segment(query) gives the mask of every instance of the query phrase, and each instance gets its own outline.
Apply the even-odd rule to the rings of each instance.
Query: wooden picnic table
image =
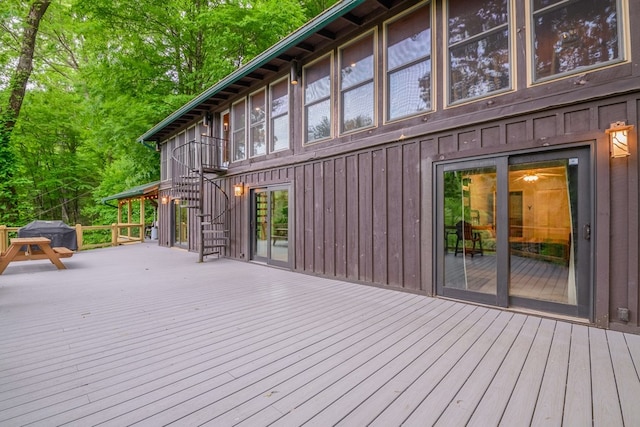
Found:
[[[58,269],[66,269],[60,258],[73,256],[73,251],[63,247],[57,247],[53,248],[50,246],[51,240],[45,237],[20,237],[11,239],[10,245],[7,250],[0,255],[0,273],[1,275],[9,264],[14,261],[19,261],[45,259],[49,259]]]

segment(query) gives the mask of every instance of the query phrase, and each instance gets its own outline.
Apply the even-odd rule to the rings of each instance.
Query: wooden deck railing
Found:
[[[86,226],[79,224],[75,224],[78,251],[82,250],[133,243],[143,242],[145,238],[145,225],[138,223],[115,223],[110,225]],[[17,237],[20,227],[9,227],[5,225],[0,225],[0,252],[4,252],[9,247],[10,238]]]

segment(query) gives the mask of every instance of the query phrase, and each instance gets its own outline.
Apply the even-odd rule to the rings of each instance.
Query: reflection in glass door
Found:
[[[186,204],[176,199],[176,203],[174,203],[174,246],[184,247],[188,247],[188,209]]]
[[[253,259],[266,259],[268,256],[268,205],[269,200],[267,191],[263,190],[254,190],[254,221],[253,244]]]
[[[289,192],[287,188],[277,187],[279,188],[258,189],[252,190],[252,259],[282,266],[288,266],[290,246],[289,237]]]
[[[457,289],[496,296],[497,290],[497,272],[495,238],[496,224],[495,201],[497,178],[495,166],[444,171],[444,210],[443,214],[445,239],[444,278],[443,286],[448,289]]]
[[[582,148],[519,156],[505,156],[479,161],[461,162],[437,166],[437,200],[436,223],[438,234],[436,261],[437,292],[442,295],[502,306],[517,306],[587,318],[591,316],[592,290],[590,265],[591,189],[588,148]]]

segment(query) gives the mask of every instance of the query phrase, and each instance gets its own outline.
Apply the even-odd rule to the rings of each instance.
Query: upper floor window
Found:
[[[265,103],[266,99],[265,90],[263,89],[258,92],[250,96],[250,141],[251,157],[266,154],[266,108]]]
[[[348,132],[374,125],[375,112],[374,57],[374,34],[372,33],[341,49],[340,54],[340,59],[341,131]]]
[[[331,57],[329,55],[308,66],[304,70],[304,86],[306,142],[313,142],[331,137],[331,130],[332,126],[331,115],[331,91],[332,87],[331,80]]]
[[[533,18],[534,81],[574,71],[578,72],[584,68],[592,68],[610,62],[621,59],[620,34],[616,0],[532,0]]]
[[[289,84],[287,78],[271,85],[270,90],[270,151],[277,151],[289,148]]]
[[[449,0],[448,5],[448,49],[450,89],[448,102],[453,103],[490,94],[510,87],[509,17],[508,0],[479,0],[472,2],[465,0]]]
[[[386,74],[387,120],[392,120],[416,114],[431,109],[431,31],[430,26],[431,22],[430,3],[414,10],[386,25]]]
[[[245,130],[246,124],[246,102],[243,100],[232,106],[232,115],[231,119],[232,127],[232,139],[233,161],[245,160],[246,156],[246,134]]]

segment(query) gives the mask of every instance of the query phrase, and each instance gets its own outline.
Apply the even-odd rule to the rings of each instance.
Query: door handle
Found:
[[[585,240],[590,240],[591,232],[590,224],[585,224],[583,228],[583,236]]]

